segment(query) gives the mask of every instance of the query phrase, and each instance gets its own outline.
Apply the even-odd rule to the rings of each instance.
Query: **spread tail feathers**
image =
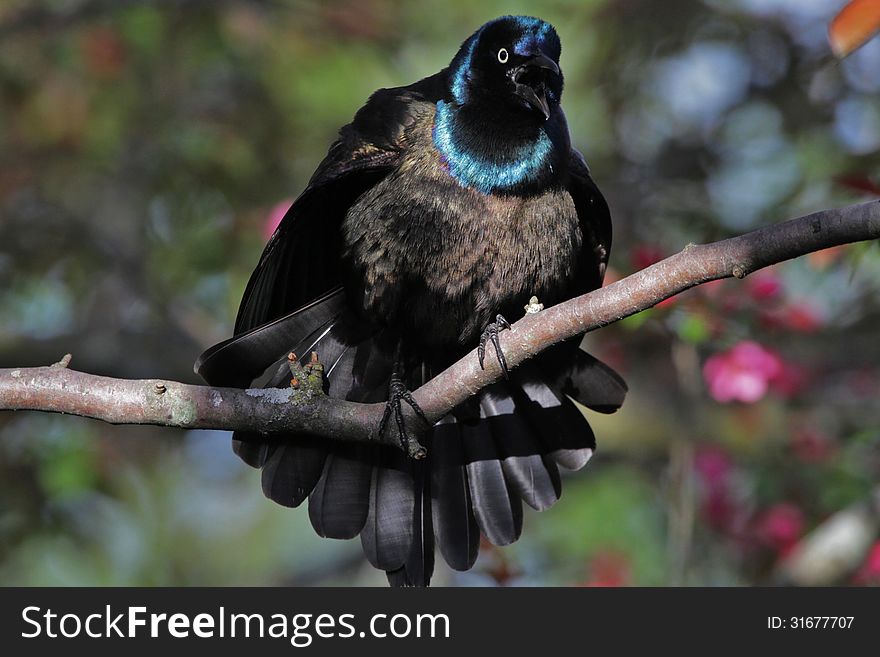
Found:
[[[493,384],[479,393],[476,404],[464,405],[436,424],[425,439],[429,457],[422,462],[407,458],[400,450],[384,445],[346,444],[302,433],[266,434],[235,432],[232,447],[247,464],[261,469],[264,495],[284,506],[296,507],[309,498],[308,513],[317,534],[333,538],[360,538],[369,563],[386,571],[392,586],[428,586],[433,572],[435,544],[453,570],[468,570],[476,561],[481,533],[496,546],[515,542],[522,532],[523,502],[539,511],[550,508],[562,495],[559,468],[580,469],[595,451],[595,439],[587,421],[569,397],[599,412],[614,412],[621,404],[627,388],[618,374],[570,344],[552,349],[511,373],[510,380]],[[211,385],[284,387],[291,379],[286,359],[291,350],[305,360],[315,350],[325,367],[325,390],[332,397],[364,402],[385,401],[394,360],[375,334],[352,338],[350,330],[344,330],[344,294],[338,289],[284,317],[237,336],[205,351],[195,368]],[[410,377],[410,383],[420,384],[424,377]]]

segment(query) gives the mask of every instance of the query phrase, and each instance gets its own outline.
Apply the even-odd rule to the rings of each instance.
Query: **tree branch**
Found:
[[[61,362],[56,367],[0,369],[0,410],[35,410],[75,414],[118,424],[151,424],[176,427],[252,431],[256,432],[303,431],[329,438],[358,441],[376,440],[397,445],[396,439],[376,435],[384,404],[363,404],[328,398],[305,381],[296,388],[243,390],[188,385],[169,381],[112,379],[71,371]],[[837,245],[880,238],[880,200],[804,216],[726,240],[703,245],[688,245],[683,251],[615,283],[521,319],[500,337],[509,368],[513,368],[556,343],[607,325],[651,307],[675,294],[709,281],[731,277],[741,278],[763,267]],[[435,422],[478,391],[501,377],[500,367],[490,358],[484,371],[480,369],[475,350],[415,391],[414,396],[430,421]],[[424,455],[413,445],[408,449],[413,456]]]

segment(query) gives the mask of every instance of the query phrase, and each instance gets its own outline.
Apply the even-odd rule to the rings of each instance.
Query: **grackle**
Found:
[[[601,287],[611,244],[610,212],[580,153],[572,147],[561,101],[560,42],[552,25],[535,18],[508,15],[485,24],[464,42],[448,67],[409,86],[377,90],[346,126],[268,243],[245,291],[232,338],[205,351],[195,368],[211,385],[283,387],[290,383],[287,353],[306,358],[315,350],[325,366],[325,390],[331,397],[388,404],[381,431],[397,431],[404,447],[410,440],[400,407],[406,402],[420,412],[409,392],[479,345],[480,361],[490,343],[506,375],[426,431],[427,458],[416,460],[390,445],[329,441],[305,434],[234,434],[232,447],[247,464],[261,469],[264,494],[281,505],[296,507],[306,500],[313,529],[321,536],[344,539],[360,536],[367,559],[395,585],[428,585],[433,571],[435,544],[451,568],[467,571],[477,559],[481,532],[493,545],[509,545],[521,535],[524,502],[539,511],[550,507],[561,495],[559,467],[579,470],[592,456],[596,439],[574,400],[598,412],[613,412],[622,404],[627,387],[615,372],[580,349],[578,340],[561,343],[509,373],[496,337],[534,294],[546,306]]]

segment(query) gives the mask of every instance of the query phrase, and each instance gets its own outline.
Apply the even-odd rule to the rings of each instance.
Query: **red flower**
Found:
[[[763,326],[770,329],[808,333],[814,332],[824,324],[824,319],[821,312],[814,306],[806,302],[796,302],[781,308],[763,309],[759,310],[759,318]]]
[[[875,196],[880,196],[880,183],[876,182],[869,176],[864,174],[856,173],[852,174],[835,177],[835,182],[842,186],[854,191]]]
[[[810,384],[810,373],[804,368],[794,363],[783,362],[780,370],[777,376],[770,381],[771,387],[776,393],[787,399],[795,396],[804,390]]]
[[[700,510],[702,516],[708,525],[717,531],[728,531],[733,527],[740,510],[731,495],[726,488],[710,489],[702,503]]]
[[[784,311],[782,317],[782,323],[784,327],[796,332],[807,333],[811,333],[822,327],[823,321],[819,313],[813,306],[803,303],[788,306]]]
[[[657,303],[655,307],[659,309],[660,308],[666,309],[678,303],[678,294],[673,296],[665,299]]]
[[[631,254],[631,260],[634,271],[639,271],[648,267],[664,259],[665,255],[663,250],[654,245],[640,244],[633,248]]]
[[[880,541],[876,541],[871,548],[865,560],[853,578],[853,583],[861,585],[880,585]]]
[[[751,341],[742,341],[726,352],[713,355],[705,363],[703,373],[712,397],[720,402],[740,401],[746,403],[754,403],[765,396],[769,388],[770,382],[780,375],[784,364],[778,355]]]
[[[595,553],[590,560],[590,577],[583,585],[589,587],[619,587],[628,585],[631,580],[631,570],[629,560],[625,555],[615,551],[604,551]]]
[[[780,503],[767,510],[758,518],[756,530],[759,541],[766,546],[776,551],[783,556],[789,552],[797,543],[803,533],[805,524],[803,512],[795,505],[788,503]]]

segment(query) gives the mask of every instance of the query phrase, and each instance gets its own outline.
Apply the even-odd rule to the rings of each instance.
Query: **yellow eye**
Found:
[[[498,52],[497,57],[499,62],[503,64],[507,63],[509,59],[509,54],[506,48],[501,48]]]

